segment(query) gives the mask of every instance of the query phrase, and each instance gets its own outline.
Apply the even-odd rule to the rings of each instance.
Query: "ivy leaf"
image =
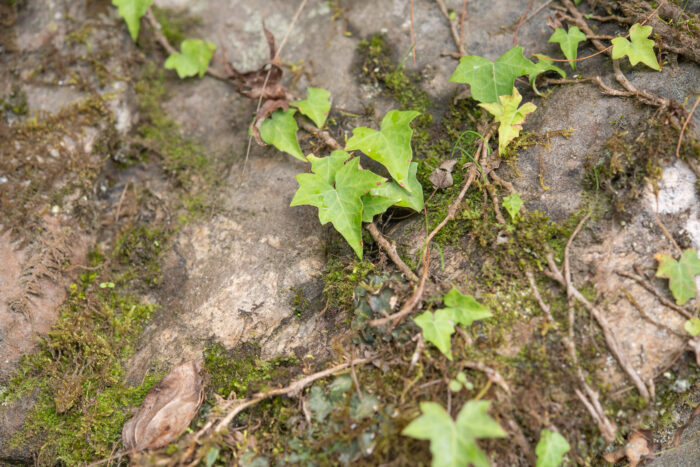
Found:
[[[684,329],[693,337],[700,335],[700,318],[693,317],[685,322]]]
[[[470,55],[461,58],[458,66],[448,81],[470,84],[472,97],[482,103],[496,103],[499,97],[510,93],[514,85],[515,78],[527,74],[534,65],[531,61],[524,57],[522,47],[518,46],[512,48],[494,62],[480,56]]]
[[[327,157],[320,158],[310,155],[307,158],[311,164],[311,168],[312,172],[321,176],[331,185],[335,183],[335,177],[336,173],[351,156],[346,151],[340,150],[335,150]]]
[[[181,44],[181,52],[175,52],[169,56],[164,65],[166,69],[176,69],[178,76],[182,79],[197,75],[201,78],[205,74],[216,47],[214,43],[197,39],[186,39]]]
[[[462,467],[470,465],[477,467],[489,467],[490,463],[487,457],[476,443],[476,438],[494,438],[507,436],[500,426],[487,412],[489,405],[489,401],[468,401],[460,411],[455,422],[445,410],[438,404],[434,402],[421,402],[420,407],[422,414],[414,420],[402,431],[403,435],[418,439],[429,440],[433,467]]]
[[[308,405],[309,409],[313,414],[317,423],[322,423],[325,419],[332,411],[333,407],[325,395],[323,390],[317,386],[312,386],[310,390]]]
[[[652,26],[642,26],[637,23],[631,27],[629,31],[631,42],[627,39],[623,37],[619,37],[612,39],[613,48],[612,51],[612,59],[618,59],[627,55],[630,61],[633,66],[640,62],[644,63],[651,68],[660,71],[660,67],[653,49],[654,45],[654,41],[648,38],[652,31]]]
[[[473,321],[479,320],[491,317],[492,315],[486,308],[475,300],[473,296],[461,294],[454,286],[443,298],[444,303],[447,307],[435,313],[447,313],[450,319],[456,324],[467,326],[471,325]]]
[[[363,222],[372,222],[375,215],[385,212],[389,207],[394,206],[407,207],[419,212],[423,209],[424,201],[422,187],[416,176],[418,166],[418,162],[412,162],[409,168],[409,174],[408,181],[405,189],[393,181],[389,181],[372,190],[367,194],[363,196]]]
[[[323,127],[331,107],[330,96],[330,92],[324,89],[308,87],[307,92],[307,98],[290,104],[291,105],[298,108],[300,112],[311,119],[319,129]]]
[[[544,429],[541,432],[540,439],[536,447],[536,452],[537,458],[536,467],[560,467],[564,454],[570,450],[570,446],[566,439],[561,434]]]
[[[523,204],[519,193],[515,192],[503,198],[502,205],[508,212],[510,216],[513,221],[515,220]]]
[[[536,86],[536,80],[539,75],[548,71],[556,71],[562,78],[566,78],[566,73],[559,67],[555,66],[552,58],[542,54],[534,54],[538,59],[538,63],[533,63],[532,67],[528,71],[530,85],[539,96],[540,94]]]
[[[306,205],[317,206],[320,223],[324,225],[330,221],[334,227],[348,242],[361,260],[362,256],[362,235],[361,231],[363,207],[361,197],[371,189],[383,183],[385,179],[367,170],[359,170],[359,158],[355,157],[339,167],[337,160],[348,157],[344,151],[334,151],[330,157],[337,161],[329,161],[324,165],[319,160],[315,161],[316,166],[322,173],[303,173],[296,176],[299,186],[289,206]],[[326,172],[318,167],[337,167],[335,173]],[[329,177],[335,183],[329,183]]]
[[[678,305],[683,305],[689,300],[696,297],[696,285],[694,281],[694,276],[700,273],[700,260],[695,249],[688,249],[683,252],[679,261],[674,260],[672,257],[664,254],[657,254],[655,257],[659,263],[656,277],[668,278],[670,289]]]
[[[296,109],[289,109],[285,111],[279,110],[272,113],[270,117],[264,120],[260,128],[260,133],[263,141],[274,146],[281,151],[285,152],[305,162],[307,161],[302,152],[297,139],[296,134],[298,126],[294,117]]]
[[[500,123],[499,128],[499,152],[502,153],[509,143],[518,136],[522,128],[522,124],[528,114],[534,112],[537,106],[529,102],[518,108],[522,98],[517,89],[513,86],[511,95],[500,96],[500,104],[496,103],[483,103],[478,105],[490,112],[495,117],[495,121]]]
[[[568,60],[572,70],[576,70],[576,61],[578,44],[586,40],[587,38],[585,34],[576,26],[571,26],[567,32],[562,28],[557,28],[549,39],[548,43],[559,43],[561,49],[563,53]]]
[[[140,20],[145,14],[152,3],[152,0],[112,0],[112,4],[118,7],[118,13],[125,21],[130,34],[134,42],[137,40],[140,28]]]
[[[392,110],[385,115],[382,121],[380,131],[364,127],[358,127],[353,130],[353,136],[347,141],[346,150],[359,150],[371,158],[379,162],[386,167],[393,179],[402,187],[406,187],[408,183],[410,165],[413,157],[411,145],[412,130],[409,123],[421,113],[414,111],[402,111]]]
[[[413,319],[422,330],[425,340],[432,343],[450,360],[452,360],[451,349],[451,335],[455,332],[453,321],[449,313],[434,313],[427,311]]]

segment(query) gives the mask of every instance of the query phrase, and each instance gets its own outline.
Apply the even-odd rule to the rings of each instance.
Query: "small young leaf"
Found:
[[[285,111],[277,110],[270,117],[264,120],[260,128],[260,133],[263,141],[274,146],[281,151],[285,152],[303,161],[307,161],[302,152],[297,139],[296,134],[298,126],[294,117],[296,109],[289,109]]]
[[[633,66],[640,62],[644,63],[651,68],[660,71],[660,67],[653,49],[654,45],[654,41],[648,38],[652,31],[652,26],[645,26],[635,23],[629,30],[631,42],[627,39],[623,37],[619,37],[612,39],[613,48],[612,51],[612,59],[618,59],[627,55],[630,61]]]
[[[456,324],[467,326],[471,325],[474,321],[488,318],[493,315],[482,305],[475,300],[473,296],[461,294],[454,286],[443,298],[444,303],[447,307],[436,312],[437,313],[447,313],[451,320]]]
[[[519,193],[515,192],[503,198],[502,205],[508,212],[510,216],[513,221],[515,220],[523,204]]]
[[[125,21],[130,34],[134,42],[137,40],[140,28],[140,20],[145,14],[152,3],[152,0],[112,0],[112,4],[118,7],[118,13]]]
[[[427,311],[414,319],[415,323],[422,329],[425,340],[432,343],[450,360],[452,360],[451,349],[451,336],[454,332],[454,325],[450,315],[447,313],[434,313]]]
[[[522,124],[528,114],[536,111],[536,106],[529,102],[518,108],[522,98],[517,89],[513,86],[511,95],[500,96],[500,104],[496,103],[478,104],[485,109],[495,117],[495,121],[500,123],[499,128],[499,152],[502,153],[509,143],[518,136],[522,128]]]
[[[576,26],[571,26],[568,31],[568,33],[562,28],[557,28],[552,35],[548,42],[553,43],[559,43],[562,51],[565,56],[569,61],[569,64],[573,70],[576,70],[576,61],[578,44],[587,39],[586,35]]]
[[[166,69],[175,69],[178,75],[182,79],[198,75],[201,77],[205,74],[216,47],[214,43],[197,39],[187,39],[182,42],[181,47],[181,52],[175,52],[169,56],[164,65]]]
[[[514,85],[515,78],[527,74],[534,65],[531,61],[524,57],[522,47],[516,46],[509,50],[494,62],[482,57],[471,55],[465,56],[460,59],[460,63],[448,81],[470,84],[472,97],[476,100],[483,103],[496,103],[499,97],[510,93]]]
[[[413,155],[411,145],[412,130],[409,123],[421,113],[414,111],[402,111],[392,110],[385,115],[382,121],[380,131],[364,127],[358,127],[353,130],[353,136],[347,141],[346,150],[359,150],[371,158],[379,162],[385,166],[394,180],[403,187],[407,186],[410,166]]]
[[[307,92],[307,98],[290,104],[291,105],[298,108],[300,112],[311,119],[318,128],[322,128],[329,113],[331,107],[330,96],[330,92],[324,89],[308,87]]]
[[[448,385],[448,388],[453,392],[457,392],[461,391],[463,387],[462,383],[455,380],[451,380]]]
[[[675,260],[669,256],[664,254],[658,254],[654,256],[660,264],[655,277],[669,278],[670,289],[678,305],[683,305],[689,300],[696,297],[696,285],[694,280],[694,276],[700,273],[700,260],[695,249],[688,249],[683,252],[679,261]]]
[[[476,442],[476,438],[493,438],[506,436],[506,434],[497,422],[486,413],[490,403],[486,401],[468,401],[460,411],[455,422],[450,416],[439,404],[432,402],[421,402],[420,407],[422,414],[408,425],[401,433],[406,436],[430,441],[430,448],[433,458],[432,467],[462,467],[470,465],[477,467],[487,467],[491,464],[485,454],[481,451]]]
[[[561,465],[564,454],[570,450],[570,445],[564,437],[558,433],[543,429],[541,432],[540,439],[536,447],[537,462],[535,467],[558,467]]]
[[[556,71],[562,78],[566,78],[566,73],[560,68],[554,65],[552,59],[546,55],[538,54],[534,55],[538,58],[538,63],[533,63],[533,66],[528,71],[530,85],[539,96],[540,94],[536,86],[536,79],[541,74],[548,71]]]
[[[348,154],[343,151],[335,151],[330,155],[331,160],[324,164],[317,158],[311,159],[312,164],[320,170],[330,167],[337,167],[336,172],[332,174],[328,172],[318,173],[303,173],[296,176],[299,186],[289,206],[306,205],[316,206],[321,224],[332,223],[334,227],[348,242],[358,256],[362,259],[362,234],[361,229],[363,208],[361,197],[371,189],[383,183],[386,179],[366,170],[359,169],[359,158],[353,158],[338,167],[338,162],[347,159]],[[333,180],[335,184],[329,183],[329,179]]]
[[[685,322],[684,329],[693,337],[700,335],[700,318],[693,317]]]
[[[212,467],[214,464],[219,458],[220,449],[216,446],[212,446],[208,451],[206,456],[205,463],[205,467]]]

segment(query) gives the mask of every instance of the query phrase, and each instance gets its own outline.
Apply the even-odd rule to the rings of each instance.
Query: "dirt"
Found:
[[[302,362],[297,371],[306,373],[341,354],[373,348],[350,345],[354,305],[328,295],[344,281],[351,291],[366,269],[392,270],[389,260],[367,239],[368,263],[357,263],[334,231],[319,224],[315,208],[289,206],[304,164],[272,148],[251,144],[248,131],[257,102],[240,96],[230,84],[212,78],[179,80],[171,71],[146,93],[138,82],[158,82],[150,62],[159,67],[164,55],[144,25],[139,43],[134,45],[109,1],[19,1],[12,27],[0,33],[0,99],[18,90],[26,95],[26,114],[0,110],[0,135],[18,143],[2,150],[0,197],[3,213],[0,223],[0,385],[10,388],[22,355],[31,355],[56,322],[71,287],[88,269],[88,252],[98,250],[120,265],[117,287],[158,305],[124,364],[124,381],[137,387],[151,374],[200,358],[215,345],[233,360],[251,356],[268,362],[284,356]],[[521,193],[527,213],[543,212],[521,220],[519,236],[499,225],[482,209],[483,219],[460,216],[432,249],[428,309],[433,309],[441,293],[456,285],[492,307],[503,323],[485,326],[465,341],[465,355],[500,369],[515,389],[507,396],[485,388],[502,422],[525,426],[525,443],[510,443],[503,458],[492,457],[498,465],[528,465],[526,444],[536,444],[539,427],[556,427],[581,443],[567,459],[571,466],[595,461],[605,448],[595,425],[573,394],[574,380],[551,370],[571,364],[556,333],[551,335],[523,274],[534,270],[546,301],[551,303],[560,326],[566,321],[565,290],[543,276],[545,248],[560,248],[586,210],[593,214],[571,248],[573,284],[604,313],[628,363],[652,395],[650,405],[638,403],[638,389],[608,351],[599,327],[583,308],[576,308],[579,357],[612,418],[623,424],[622,433],[645,424],[655,424],[657,439],[667,450],[650,465],[686,465],[697,451],[698,439],[692,426],[685,430],[681,448],[673,449],[670,438],[700,400],[696,366],[683,328],[686,318],[632,278],[641,271],[666,300],[672,300],[665,280],[654,279],[657,252],[675,253],[665,231],[683,248],[700,248],[700,205],[697,175],[674,154],[677,135],[652,109],[632,99],[606,96],[593,83],[542,87],[542,98],[520,82],[521,93],[539,108],[526,122],[520,148],[495,172]],[[458,62],[447,53],[456,51],[447,21],[432,0],[414,1],[415,62],[411,56],[410,1],[310,2],[294,25],[282,54],[287,84],[300,96],[308,85],[327,88],[333,95],[334,136],[341,142],[356,125],[375,125],[383,113],[398,106],[381,84],[364,79],[357,45],[372,34],[383,33],[397,63],[403,63],[432,101],[429,135],[441,135],[441,118],[448,118],[461,87],[447,80]],[[187,35],[215,41],[239,70],[258,69],[268,58],[262,23],[281,41],[290,25],[297,5],[289,2],[155,0],[156,6],[190,19]],[[494,59],[512,46],[514,29],[524,9],[519,2],[468,1],[463,43],[467,52]],[[621,69],[636,87],[676,100],[689,108],[697,92],[698,64],[681,56],[670,60],[661,73],[624,65]],[[0,460],[30,462],[31,456],[11,443],[38,394],[33,392],[0,411]],[[410,264],[419,265],[425,219],[414,216],[405,220],[385,220],[385,232]],[[517,39],[526,52],[560,56],[556,44],[548,44],[547,16],[554,12],[534,1],[535,15],[523,23]],[[580,63],[575,73],[599,77],[609,86],[617,86],[609,58],[601,56]],[[439,190],[430,205],[427,222],[437,224],[453,191]],[[432,356],[425,368],[438,381],[452,377]],[[148,234],[120,253],[126,235],[137,227]],[[46,125],[38,137],[18,130],[33,119]],[[87,99],[100,96],[94,116],[79,118]],[[623,32],[623,24],[600,23],[601,34]],[[696,112],[686,138],[699,136],[700,112]],[[178,154],[161,139],[178,141],[187,149]],[[414,449],[423,457],[427,451],[422,443],[402,450],[399,458]],[[503,244],[509,241],[528,246],[511,254]],[[369,371],[358,378],[366,385],[379,384]],[[159,128],[161,140],[148,136],[147,125]],[[697,148],[687,144],[683,156],[697,158]],[[275,445],[265,437],[266,424],[259,434],[261,446]],[[556,354],[545,365],[539,350]],[[434,157],[428,144],[416,156]],[[415,346],[399,346],[409,360]],[[579,57],[595,51],[589,45],[579,48]],[[486,449],[493,454],[504,447],[491,442]],[[461,2],[445,2],[459,14]],[[160,116],[146,104],[153,97]],[[252,445],[238,440],[241,454]],[[376,362],[384,378],[392,373]],[[536,382],[518,374],[540,375]],[[482,199],[472,193],[472,208]],[[305,139],[308,150],[321,149]],[[425,182],[426,198],[433,188]]]

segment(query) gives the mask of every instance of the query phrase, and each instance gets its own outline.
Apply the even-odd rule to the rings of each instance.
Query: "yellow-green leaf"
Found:
[[[427,311],[413,319],[422,330],[423,336],[425,340],[433,344],[450,360],[452,360],[451,349],[451,335],[455,332],[454,323],[449,313],[435,313]]]
[[[298,108],[300,112],[311,119],[318,128],[322,128],[329,113],[331,107],[330,96],[330,92],[324,89],[308,87],[307,92],[307,98],[290,104],[291,105]]]
[[[181,47],[181,52],[176,52],[170,55],[165,63],[165,69],[175,69],[178,75],[182,79],[197,75],[201,78],[205,74],[213,55],[213,51],[217,48],[214,43],[197,39],[187,39],[182,42]]]
[[[460,324],[464,326],[470,326],[474,321],[488,318],[492,316],[488,309],[478,302],[470,295],[462,295],[454,286],[443,298],[446,308],[437,311],[436,313],[446,313],[455,324]]]
[[[696,297],[696,285],[694,280],[694,276],[700,273],[700,260],[695,249],[688,249],[683,252],[679,261],[674,260],[672,257],[664,254],[657,254],[655,257],[659,263],[656,275],[656,277],[669,278],[669,287],[678,305],[683,305],[689,300]]]
[[[296,109],[289,109],[285,111],[278,110],[271,114],[271,116],[264,120],[260,128],[260,134],[263,141],[274,146],[281,151],[285,152],[305,162],[307,161],[302,152],[298,142],[296,134],[298,126],[294,117]]]
[[[652,26],[642,26],[636,22],[629,30],[631,41],[623,37],[615,38],[611,41],[613,45],[612,54],[612,59],[619,59],[626,55],[633,66],[640,62],[644,63],[651,68],[660,71],[660,67],[653,49],[654,45],[654,41],[648,38],[652,31]]]
[[[558,467],[562,464],[563,456],[570,450],[570,446],[566,439],[560,434],[546,429],[541,430],[540,439],[536,447],[536,452],[537,458],[536,467]]]
[[[550,38],[548,42],[553,43],[559,43],[561,49],[566,58],[569,60],[569,64],[573,70],[576,70],[576,61],[578,44],[587,39],[586,35],[576,26],[571,26],[567,32],[562,28],[557,28]]]
[[[140,20],[145,14],[152,3],[152,0],[112,0],[112,4],[118,7],[118,13],[125,21],[131,37],[134,42],[137,40],[140,28]]]
[[[700,319],[695,317],[685,321],[684,328],[690,335],[694,337],[700,335]]]
[[[520,197],[520,194],[516,192],[504,197],[502,203],[503,207],[507,210],[512,220],[515,220],[523,204],[523,202]]]
[[[500,103],[483,103],[478,105],[485,109],[494,116],[496,122],[500,122],[499,129],[499,152],[502,153],[509,143],[518,136],[522,128],[522,124],[528,114],[534,112],[537,107],[533,104],[528,102],[521,107],[518,107],[522,99],[522,97],[514,86],[511,95],[500,96]]]
[[[440,405],[434,402],[420,402],[421,415],[410,423],[402,432],[403,435],[418,439],[430,441],[430,450],[433,457],[432,462],[432,467],[463,467],[471,465],[475,467],[489,467],[490,463],[488,458],[475,442],[480,438],[498,438],[505,437],[506,433],[496,421],[487,413],[490,403],[486,401],[468,401],[461,409],[455,422],[450,416]]]

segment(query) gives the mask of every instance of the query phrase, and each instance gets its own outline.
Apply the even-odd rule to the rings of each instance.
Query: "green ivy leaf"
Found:
[[[409,174],[408,181],[405,189],[393,181],[389,181],[376,188],[372,189],[369,193],[363,196],[363,222],[372,222],[375,215],[385,212],[389,207],[394,206],[407,207],[419,212],[423,209],[424,201],[422,187],[417,179],[416,174],[418,166],[418,162],[412,162],[409,168]]]
[[[700,335],[700,318],[693,317],[685,322],[684,329],[693,337]]]
[[[654,41],[648,38],[652,31],[652,26],[645,26],[635,23],[629,31],[631,42],[627,39],[623,37],[619,37],[612,39],[613,48],[612,51],[612,59],[619,59],[626,55],[633,66],[640,62],[644,63],[651,68],[660,71],[660,67],[653,49],[654,45]]]
[[[434,313],[427,311],[413,319],[422,330],[425,340],[432,343],[450,360],[452,360],[451,349],[451,336],[454,332],[454,324],[449,313]]]
[[[488,415],[489,401],[469,401],[463,407],[457,417],[456,423],[439,404],[432,402],[421,402],[420,407],[422,414],[414,420],[402,431],[403,435],[418,439],[429,440],[433,467],[462,467],[470,465],[477,467],[489,467],[490,463],[487,457],[475,442],[479,438],[494,438],[505,437],[506,433],[494,419]]]
[[[134,42],[137,40],[140,28],[140,20],[145,14],[152,3],[152,0],[112,0],[112,4],[118,7],[118,13],[125,21],[130,34]]]
[[[296,176],[299,187],[292,200],[290,206],[304,205],[311,205],[318,208],[318,213],[321,224],[331,222],[334,227],[348,242],[361,260],[362,256],[362,235],[361,231],[363,206],[361,197],[371,189],[383,183],[386,179],[366,170],[359,169],[359,157],[352,158],[346,164],[341,163],[350,156],[344,151],[334,151],[328,159],[332,159],[323,163],[317,158],[310,159],[314,173],[304,173]],[[314,170],[314,165],[321,172],[317,174]],[[329,167],[338,169],[332,174]]]
[[[664,254],[657,254],[655,257],[659,263],[656,277],[668,278],[670,289],[678,305],[683,305],[689,300],[696,297],[696,285],[694,280],[694,276],[700,273],[700,260],[695,249],[688,249],[683,252],[679,261],[674,260],[672,257]]]
[[[533,66],[528,71],[530,85],[539,96],[540,94],[536,86],[536,79],[541,74],[548,71],[556,71],[562,78],[566,78],[566,73],[559,67],[555,66],[552,58],[542,54],[534,54],[538,59],[538,63],[533,63]]]
[[[461,294],[454,286],[443,298],[446,308],[437,311],[436,313],[447,313],[450,319],[456,324],[467,326],[471,325],[473,321],[489,318],[493,315],[481,304],[476,301],[473,296]]]
[[[576,61],[578,44],[586,40],[587,38],[585,34],[576,26],[571,26],[567,32],[562,28],[557,28],[549,39],[548,43],[559,43],[561,49],[566,58],[569,60],[569,64],[573,70],[576,70]]]
[[[358,127],[353,130],[353,136],[347,141],[346,150],[359,150],[371,158],[379,162],[385,166],[394,180],[402,187],[407,187],[409,180],[409,170],[413,155],[411,145],[412,130],[409,123],[421,113],[414,111],[402,111],[392,110],[385,115],[382,121],[380,131],[364,127]]]
[[[523,202],[520,197],[520,194],[516,192],[509,195],[503,198],[502,204],[509,214],[512,220],[514,221],[520,210],[523,204]]]
[[[561,465],[564,454],[570,450],[570,445],[564,437],[558,433],[543,429],[541,432],[540,439],[536,447],[536,452],[537,458],[536,467],[558,467]]]
[[[296,109],[289,109],[285,111],[277,110],[271,116],[264,120],[260,128],[261,139],[268,144],[272,145],[281,151],[285,152],[305,162],[307,161],[302,152],[297,139],[296,134],[298,126],[294,117]]]
[[[186,39],[181,44],[181,52],[175,52],[168,57],[165,63],[165,68],[170,70],[174,68],[181,79],[197,75],[201,78],[205,74],[216,47],[214,43],[197,39]]]
[[[522,124],[528,114],[534,112],[537,106],[529,102],[518,108],[522,98],[517,90],[514,86],[512,89],[512,95],[506,95],[500,96],[500,104],[496,103],[483,103],[479,105],[493,115],[496,122],[500,122],[499,129],[499,152],[502,153],[509,143],[518,136],[522,128]]]
[[[515,78],[529,73],[533,68],[534,64],[523,56],[523,47],[517,46],[512,48],[494,62],[480,56],[470,55],[461,58],[460,63],[448,81],[470,84],[472,97],[482,103],[497,103],[499,96],[510,94],[514,84]]]
[[[319,129],[323,127],[331,107],[330,96],[330,92],[324,89],[308,87],[307,92],[307,98],[290,104],[291,105],[298,108],[300,112],[311,119]]]

